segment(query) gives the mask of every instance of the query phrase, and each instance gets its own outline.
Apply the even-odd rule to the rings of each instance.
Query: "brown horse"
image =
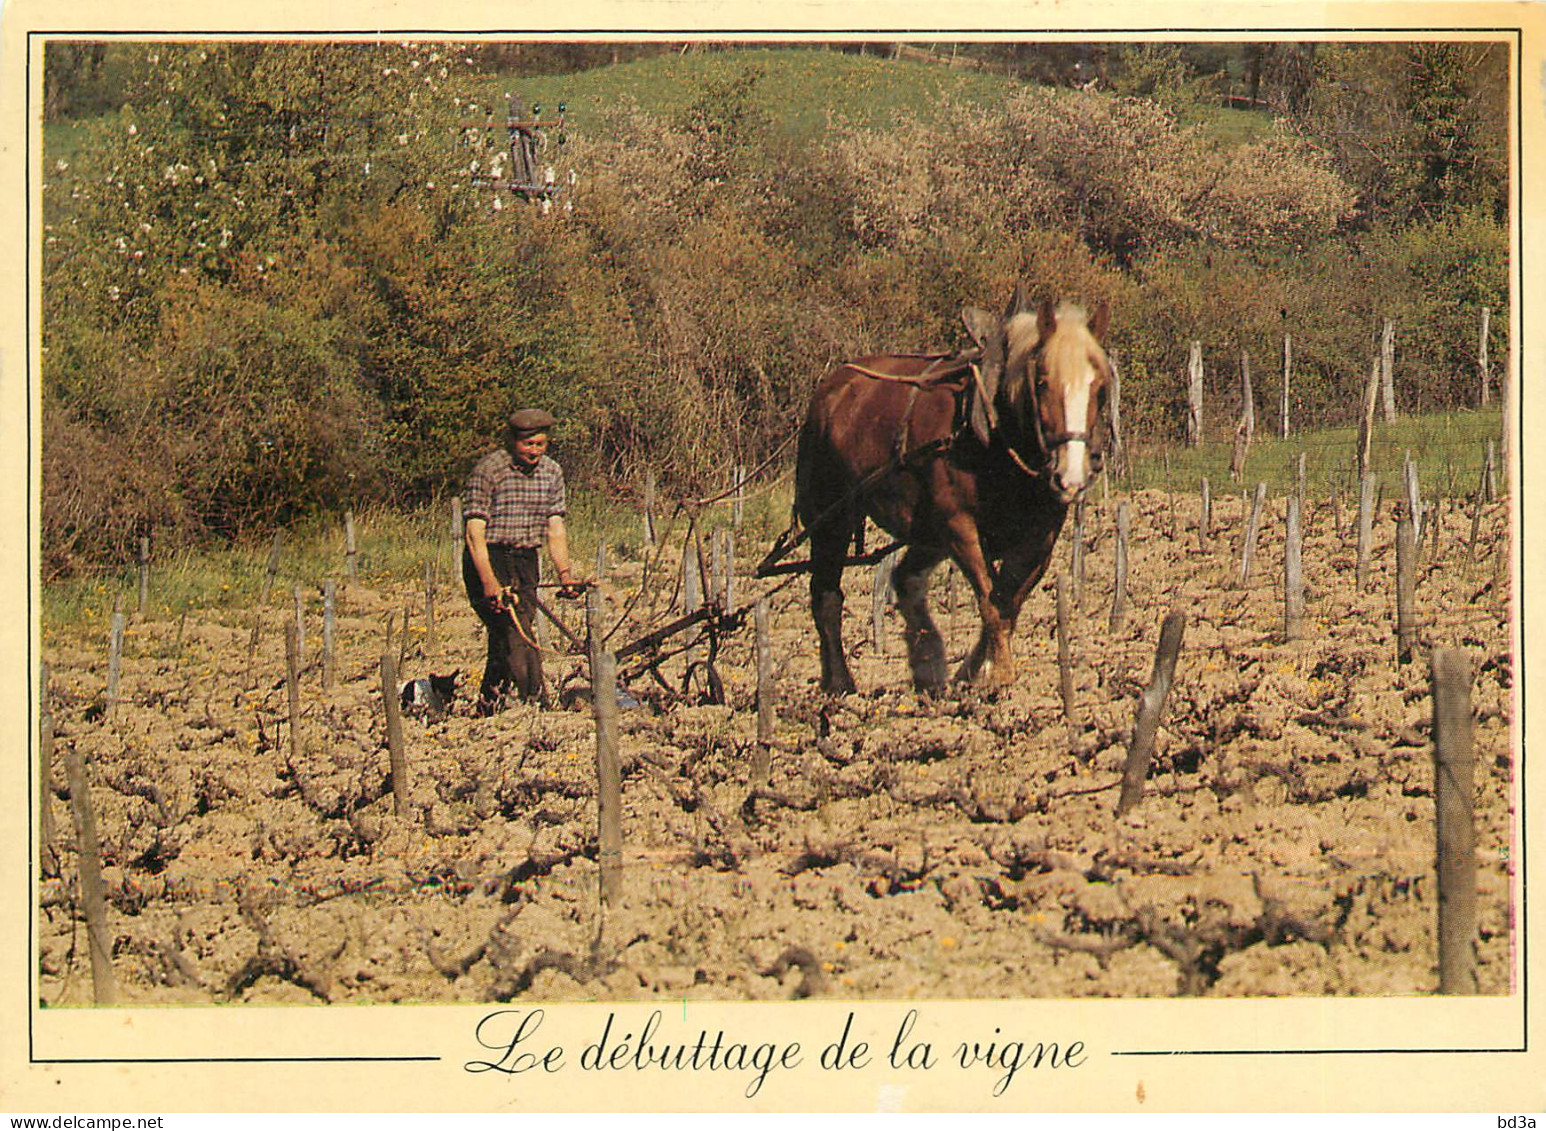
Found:
[[[948,555],[956,561],[974,589],[982,621],[981,635],[955,677],[995,688],[1016,678],[1010,641],[1022,603],[1048,565],[1067,508],[1085,490],[1100,465],[1104,404],[1113,374],[1101,342],[1108,320],[1104,303],[1090,319],[1078,307],[1044,303],[1033,313],[1018,287],[1002,318],[968,307],[962,316],[979,351],[954,361],[933,357],[868,357],[837,367],[816,389],[799,438],[795,514],[810,534],[812,612],[820,640],[822,690],[837,695],[855,690],[841,640],[842,574],[850,540],[860,541],[866,515],[907,547],[892,576],[916,689],[937,693],[946,683],[944,645],[926,606],[928,574]]]

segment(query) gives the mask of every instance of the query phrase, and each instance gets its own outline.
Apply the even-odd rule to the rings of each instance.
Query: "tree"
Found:
[[[1433,218],[1455,208],[1484,207],[1500,222],[1506,221],[1508,206],[1508,167],[1507,46],[1500,42],[1414,42],[1404,44],[1327,44],[1318,56],[1318,78],[1302,120],[1306,130],[1328,149],[1340,171],[1359,189],[1359,216],[1363,224],[1401,224],[1420,217]]]

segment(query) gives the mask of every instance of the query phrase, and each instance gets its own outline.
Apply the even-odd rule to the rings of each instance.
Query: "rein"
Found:
[[[968,361],[961,361],[940,372],[932,372],[933,366],[916,375],[900,375],[883,373],[851,362],[845,363],[843,367],[868,378],[922,388],[928,388],[945,384],[955,378],[976,370],[976,364]]]

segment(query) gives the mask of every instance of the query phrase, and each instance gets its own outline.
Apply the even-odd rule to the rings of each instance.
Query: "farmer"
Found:
[[[509,415],[501,446],[479,460],[469,478],[465,494],[463,576],[469,601],[488,631],[488,655],[475,713],[484,717],[499,710],[512,687],[524,701],[544,699],[540,653],[535,640],[536,597],[539,576],[538,547],[545,541],[560,583],[559,597],[572,598],[582,591],[573,578],[565,520],[566,506],[564,475],[558,463],[546,454],[554,418],[547,410],[525,408]]]

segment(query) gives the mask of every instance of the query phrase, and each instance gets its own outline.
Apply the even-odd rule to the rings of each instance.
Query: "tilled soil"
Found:
[[[861,694],[828,703],[816,689],[816,647],[799,579],[772,596],[779,713],[765,781],[759,778],[751,629],[729,636],[717,658],[726,704],[703,705],[701,667],[683,697],[683,670],[707,645],[661,664],[665,684],[635,674],[622,728],[624,896],[599,922],[594,740],[583,662],[555,646],[547,668],[557,707],[516,706],[489,720],[469,716],[484,644],[461,595],[442,585],[434,643],[414,611],[401,678],[461,669],[464,693],[446,719],[405,718],[408,811],[394,816],[378,665],[386,616],[423,595],[361,579],[340,587],[335,681],[326,691],[315,658],[303,671],[299,756],[290,754],[278,594],[249,670],[253,610],[131,619],[118,704],[105,714],[106,632],[50,630],[44,637],[58,747],[49,796],[58,834],[39,881],[40,997],[47,1006],[88,1003],[92,993],[63,755],[70,746],[86,760],[102,849],[116,977],[126,1003],[724,999],[1376,995],[1432,992],[1437,985],[1435,831],[1428,645],[1463,647],[1472,664],[1480,990],[1510,990],[1515,780],[1510,730],[1514,654],[1503,570],[1507,508],[1488,505],[1472,562],[1469,507],[1445,507],[1436,554],[1425,535],[1416,593],[1420,643],[1412,662],[1398,663],[1394,633],[1394,521],[1380,514],[1368,588],[1358,592],[1351,512],[1336,532],[1329,501],[1310,508],[1304,551],[1309,626],[1303,640],[1284,641],[1282,501],[1270,505],[1248,582],[1240,584],[1243,500],[1219,499],[1209,544],[1199,545],[1196,499],[1133,495],[1127,621],[1111,628],[1115,501],[1089,504],[1085,572],[1073,633],[1076,720],[1062,715],[1051,584],[1031,595],[1016,640],[1021,678],[997,695],[960,687],[935,700],[913,694],[892,611],[883,655],[869,642],[870,570],[849,573],[847,637]],[[1117,818],[1117,784],[1163,616],[1173,605],[1187,613],[1186,635],[1142,803]],[[964,584],[936,578],[938,618],[956,661],[976,634]],[[639,586],[640,564],[618,567],[605,587],[614,617]],[[612,643],[634,638],[673,615],[643,599]],[[320,598],[312,594],[306,647],[320,651]],[[740,577],[740,601],[772,587]]]

